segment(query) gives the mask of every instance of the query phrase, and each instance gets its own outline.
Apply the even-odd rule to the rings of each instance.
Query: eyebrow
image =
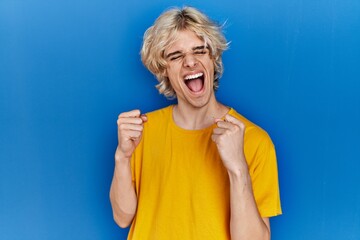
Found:
[[[174,51],[176,52],[172,52],[168,54],[167,54],[165,58],[167,59],[171,57],[172,56],[179,54],[183,54],[182,53],[181,51]],[[204,45],[200,45],[202,46],[196,46],[192,48],[192,51],[201,50],[205,49],[207,47]]]

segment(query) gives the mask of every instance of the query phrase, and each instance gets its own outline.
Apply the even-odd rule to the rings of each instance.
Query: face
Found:
[[[210,56],[209,50],[205,45],[204,41],[199,38],[195,33],[189,30],[183,30],[177,34],[175,42],[165,50],[165,58],[168,64],[167,65],[166,74],[176,94],[179,105],[184,104],[197,108],[202,107],[209,103],[210,99],[214,97],[213,83],[214,79],[214,63]]]

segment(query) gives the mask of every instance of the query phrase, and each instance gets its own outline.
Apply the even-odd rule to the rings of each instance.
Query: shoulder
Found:
[[[152,126],[156,125],[159,126],[163,126],[163,125],[171,120],[172,113],[172,109],[173,105],[171,105],[166,107],[149,112],[146,113],[147,119],[148,119],[146,123],[145,122],[145,127],[150,125]]]
[[[259,126],[248,119],[239,113],[235,110],[231,108],[230,112],[228,113],[230,114],[238,119],[244,123],[246,128],[245,133],[244,139],[245,143],[249,146],[250,145],[255,148],[257,148],[260,146],[270,145],[270,147],[273,146],[272,140],[271,139],[267,132]]]
[[[265,165],[272,166],[271,169],[276,169],[276,158],[275,147],[270,137],[267,132],[263,129],[240,114],[233,110],[230,114],[237,118],[244,123],[246,127],[245,131],[244,140],[244,152],[249,168],[250,174],[254,176],[256,169],[261,170]]]
[[[154,119],[167,117],[171,114],[173,105],[169,105],[169,106],[159,109],[157,109],[153,111],[147,112],[146,115],[148,118]]]

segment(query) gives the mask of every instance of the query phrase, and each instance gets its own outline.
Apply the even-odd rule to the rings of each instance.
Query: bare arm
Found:
[[[114,219],[119,226],[124,228],[130,225],[135,215],[137,206],[137,198],[132,180],[131,167],[130,162],[131,156],[141,139],[143,127],[143,123],[147,120],[146,116],[140,114],[140,110],[134,110],[132,111],[120,114],[117,122],[118,126],[118,146],[115,155],[115,166],[113,178],[110,190],[110,199],[112,207]]]
[[[216,143],[222,161],[228,172],[230,183],[230,209],[231,213],[230,226],[231,240],[270,240],[270,226],[268,218],[261,218],[253,194],[251,181],[246,161],[243,150],[243,142],[245,127],[243,123],[237,119],[227,114],[224,121],[217,118],[217,128],[215,128],[211,139]]]
[[[261,218],[257,208],[252,189],[251,184],[251,179],[246,169],[241,173],[229,173],[230,185],[230,202],[231,214],[230,227],[231,239],[234,240],[246,239],[257,240],[257,239],[266,240],[270,239],[270,224],[268,218]]]
[[[123,160],[115,163],[115,166],[113,178],[110,190],[110,199],[113,211],[113,216],[115,221],[120,227],[124,228],[130,225],[136,212],[137,203],[137,199],[132,181],[131,173],[130,160],[124,159]]]

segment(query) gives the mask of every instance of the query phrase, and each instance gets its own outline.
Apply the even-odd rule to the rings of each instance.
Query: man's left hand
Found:
[[[220,119],[215,119],[217,126],[213,131],[212,140],[216,143],[219,153],[224,165],[228,171],[233,172],[243,169],[247,165],[246,163],[243,149],[244,145],[244,141],[245,125],[239,120],[231,115],[227,114],[224,120]]]

